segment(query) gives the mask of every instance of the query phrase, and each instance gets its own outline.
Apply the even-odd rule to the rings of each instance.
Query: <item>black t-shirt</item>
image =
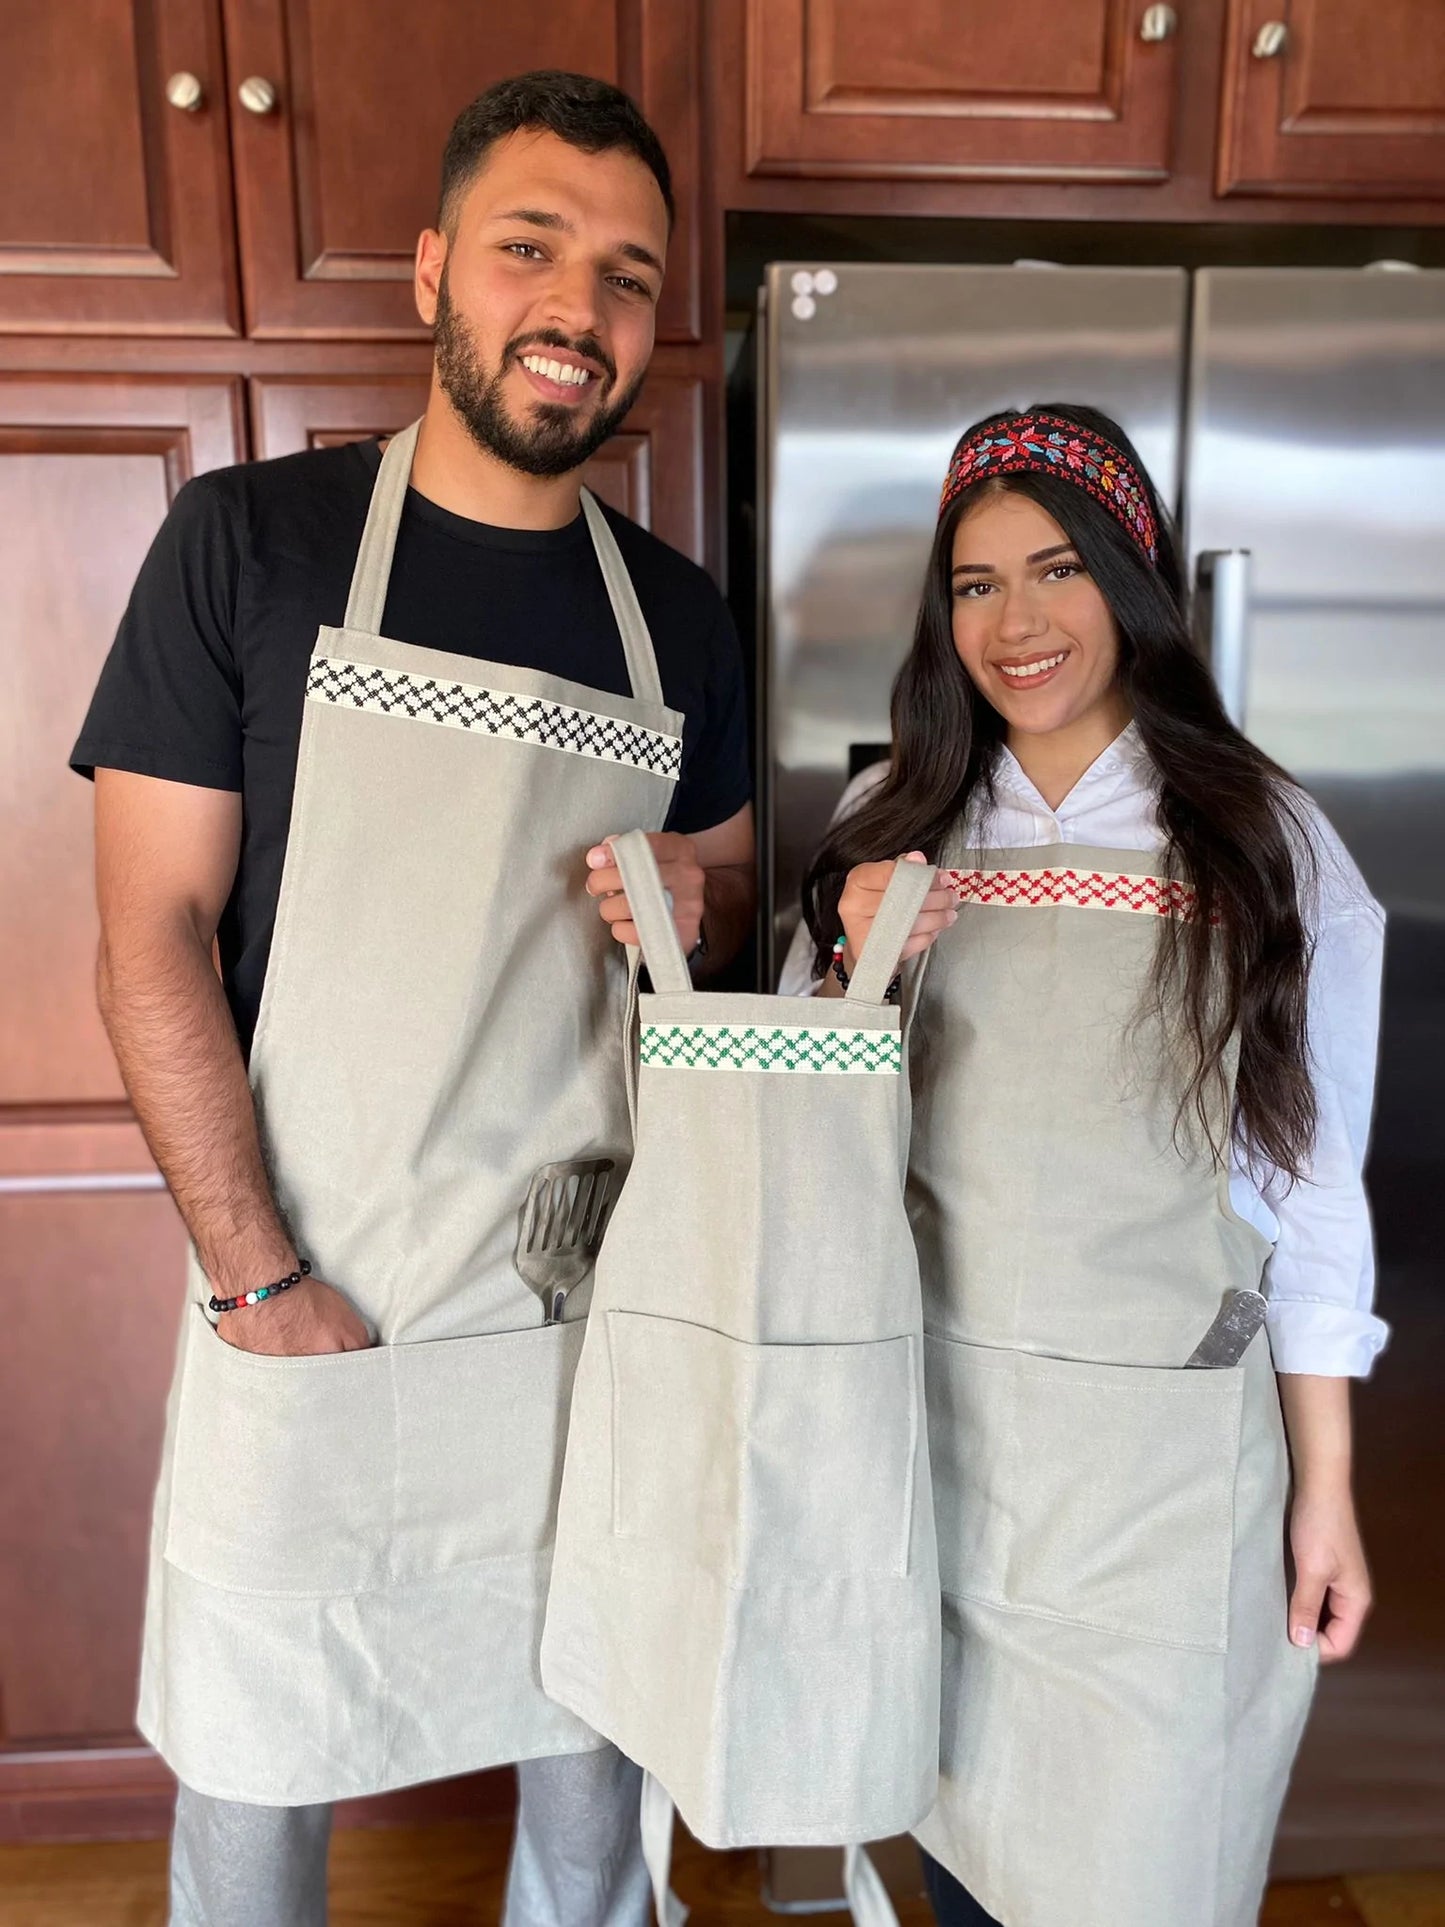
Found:
[[[374,441],[210,472],[181,489],[140,573],[70,761],[84,775],[101,766],[242,794],[244,827],[237,879],[217,935],[223,975],[243,1048],[249,1049],[265,973],[286,844],[308,665],[320,625],[340,625],[380,453]],[[409,491],[394,555],[382,632],[406,644],[518,665],[619,695],[629,688],[621,640],[583,516],[558,531],[519,531],[478,524],[449,512]],[[709,829],[733,816],[749,799],[746,704],[739,644],[721,593],[701,569],[626,518],[606,510],[650,630],[666,703],[685,716],[682,770],[667,826],[685,834]]]

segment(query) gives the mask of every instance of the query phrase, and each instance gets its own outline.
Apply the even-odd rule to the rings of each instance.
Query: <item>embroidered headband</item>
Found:
[[[940,518],[966,487],[1001,474],[1026,471],[1053,474],[1076,484],[1103,506],[1127,530],[1153,565],[1158,562],[1158,533],[1145,484],[1132,461],[1114,445],[1067,419],[1043,412],[984,423],[963,438],[954,451],[940,500]]]

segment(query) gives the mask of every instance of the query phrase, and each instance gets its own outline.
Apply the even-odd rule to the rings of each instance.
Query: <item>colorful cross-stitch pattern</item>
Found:
[[[952,459],[940,501],[940,517],[966,487],[1004,473],[1026,471],[1055,474],[1076,484],[1112,513],[1154,565],[1158,560],[1158,533],[1148,496],[1137,470],[1121,451],[1061,417],[1039,414],[986,424],[959,442]]]

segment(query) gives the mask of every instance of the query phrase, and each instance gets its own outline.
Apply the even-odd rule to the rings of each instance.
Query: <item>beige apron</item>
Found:
[[[380,634],[389,572],[417,431],[396,436],[380,463],[342,629],[321,629],[312,658],[278,916],[251,1063],[251,1080],[278,1199],[302,1254],[370,1320],[380,1342],[369,1351],[305,1358],[254,1357],[222,1343],[202,1307],[211,1290],[194,1263],[156,1510],[139,1725],[184,1782],[212,1796],[283,1805],[327,1800],[599,1744],[598,1737],[542,1693],[537,1660],[570,1390],[584,1324],[544,1325],[541,1306],[512,1266],[519,1211],[533,1170],[555,1160],[630,1152],[625,1083],[615,1047],[627,982],[623,956],[583,892],[587,846],[620,828],[662,826],[680,768],[682,717],[664,707],[648,632],[609,529],[589,496],[582,502],[624,644],[633,695],[623,698],[519,668],[408,646]],[[568,1300],[571,1320],[585,1313],[590,1280]]]
[[[646,841],[627,837],[616,846],[655,991],[641,999],[636,1155],[597,1266],[595,1305],[578,1372],[541,1660],[546,1689],[645,1767],[708,1846],[857,1842],[907,1829],[929,1810],[937,1784],[938,1591],[925,1429],[917,1268],[905,1211],[900,1015],[882,997],[933,870],[901,863],[845,1001],[692,992]],[[662,1901],[653,1813],[644,1831]]]
[[[1230,1209],[1227,1176],[1201,1148],[1179,1152],[1171,1137],[1176,1100],[1158,1036],[1138,1016],[1162,916],[1188,914],[1191,893],[1138,853],[1065,847],[985,852],[954,873],[962,914],[929,955],[913,1025],[910,1201],[924,1290],[928,1408],[945,1618],[940,1799],[916,1837],[1007,1927],[1248,1927],[1257,1920],[1270,1843],[1311,1693],[1316,1658],[1288,1643],[1283,1552],[1288,1465],[1276,1384],[1263,1338],[1231,1369],[1180,1369],[1233,1290],[1258,1288],[1267,1244]]]

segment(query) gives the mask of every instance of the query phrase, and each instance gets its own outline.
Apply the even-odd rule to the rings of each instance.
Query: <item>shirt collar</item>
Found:
[[[1152,766],[1136,724],[1133,719],[1082,774],[1056,811],[1051,811],[1011,750],[1003,748],[995,769],[995,781],[1001,787],[1045,814],[1057,818],[1073,815],[1085,803],[1092,800],[1101,785],[1112,778],[1152,784]]]

